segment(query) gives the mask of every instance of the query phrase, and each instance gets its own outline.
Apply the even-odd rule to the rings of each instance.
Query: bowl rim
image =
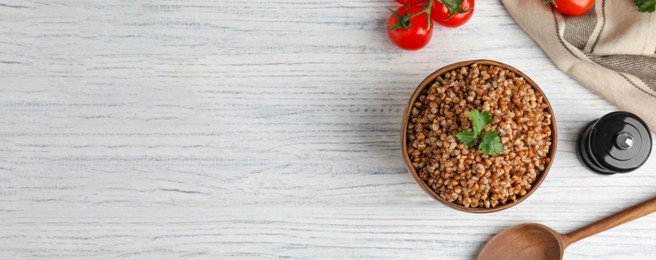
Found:
[[[461,211],[473,213],[489,213],[496,212],[510,208],[522,202],[537,190],[547,175],[554,162],[555,156],[557,149],[557,129],[555,115],[552,106],[547,97],[540,87],[529,77],[519,70],[511,66],[497,61],[484,59],[477,59],[458,62],[447,65],[435,71],[429,75],[420,83],[411,96],[406,106],[401,127],[401,149],[406,166],[416,181],[423,189],[427,193],[436,200],[449,207]],[[422,180],[418,175],[412,164],[407,152],[408,148],[406,141],[407,135],[407,127],[413,106],[418,97],[425,88],[435,81],[436,78],[445,73],[461,67],[469,66],[476,63],[482,65],[492,65],[507,69],[520,76],[536,90],[542,95],[548,106],[547,108],[551,116],[552,143],[548,152],[550,160],[543,171],[539,175],[525,195],[521,197],[514,202],[495,206],[490,208],[476,208],[466,207],[445,200],[439,197],[437,193]]]

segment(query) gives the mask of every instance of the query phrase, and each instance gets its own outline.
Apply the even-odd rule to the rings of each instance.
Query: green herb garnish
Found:
[[[499,137],[499,133],[495,131],[487,131],[482,138],[479,148],[484,153],[488,155],[494,155],[499,153],[503,151],[504,147],[504,146]]]
[[[456,134],[456,136],[459,141],[463,142],[465,146],[470,147],[471,147],[475,144],[477,136],[477,135],[474,134],[473,131],[464,130]]]
[[[461,142],[463,142],[465,146],[470,147],[475,145],[477,139],[486,125],[492,122],[492,115],[486,111],[480,112],[478,110],[474,110],[469,113],[469,118],[473,124],[473,131],[469,130],[464,130],[456,134],[457,139]],[[484,134],[478,147],[484,153],[488,155],[494,155],[503,152],[504,146],[499,137],[499,133],[495,131],[489,131]]]
[[[651,12],[649,13],[656,11],[656,0],[635,0],[636,5],[637,5],[640,12]]]

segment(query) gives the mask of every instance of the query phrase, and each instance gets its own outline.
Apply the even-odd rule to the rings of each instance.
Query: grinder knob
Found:
[[[581,132],[578,138],[576,147],[579,160],[589,168],[596,172],[604,174],[626,173],[634,170],[640,167],[648,158],[650,154],[652,146],[652,141],[651,134],[645,122],[632,113],[621,111],[610,113],[588,124]]]

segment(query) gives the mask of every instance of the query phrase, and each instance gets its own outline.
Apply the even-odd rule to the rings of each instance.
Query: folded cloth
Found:
[[[584,86],[618,106],[622,110],[632,112],[640,117],[648,124],[652,131],[656,131],[656,13],[640,13],[633,0],[597,0],[594,6],[586,13],[580,16],[572,17],[561,14],[550,5],[545,5],[542,0],[502,0],[503,4],[514,19],[541,47],[557,67]]]

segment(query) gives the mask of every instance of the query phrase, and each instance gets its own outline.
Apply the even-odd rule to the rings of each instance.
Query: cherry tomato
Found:
[[[408,50],[417,50],[422,48],[428,44],[432,36],[433,30],[432,22],[427,13],[429,7],[424,8],[416,5],[406,5],[398,8],[390,15],[387,24],[388,28],[387,32],[390,39],[394,44],[403,49]]]
[[[545,3],[551,3],[560,13],[571,16],[577,16],[585,13],[591,8],[595,1],[593,0],[545,0]]]
[[[396,0],[397,3],[398,1],[398,3],[403,5],[410,4],[420,4],[426,1],[427,0]]]
[[[437,23],[443,26],[448,27],[456,27],[460,26],[468,21],[472,16],[474,12],[474,0],[430,0],[434,2],[431,13],[431,18]]]

